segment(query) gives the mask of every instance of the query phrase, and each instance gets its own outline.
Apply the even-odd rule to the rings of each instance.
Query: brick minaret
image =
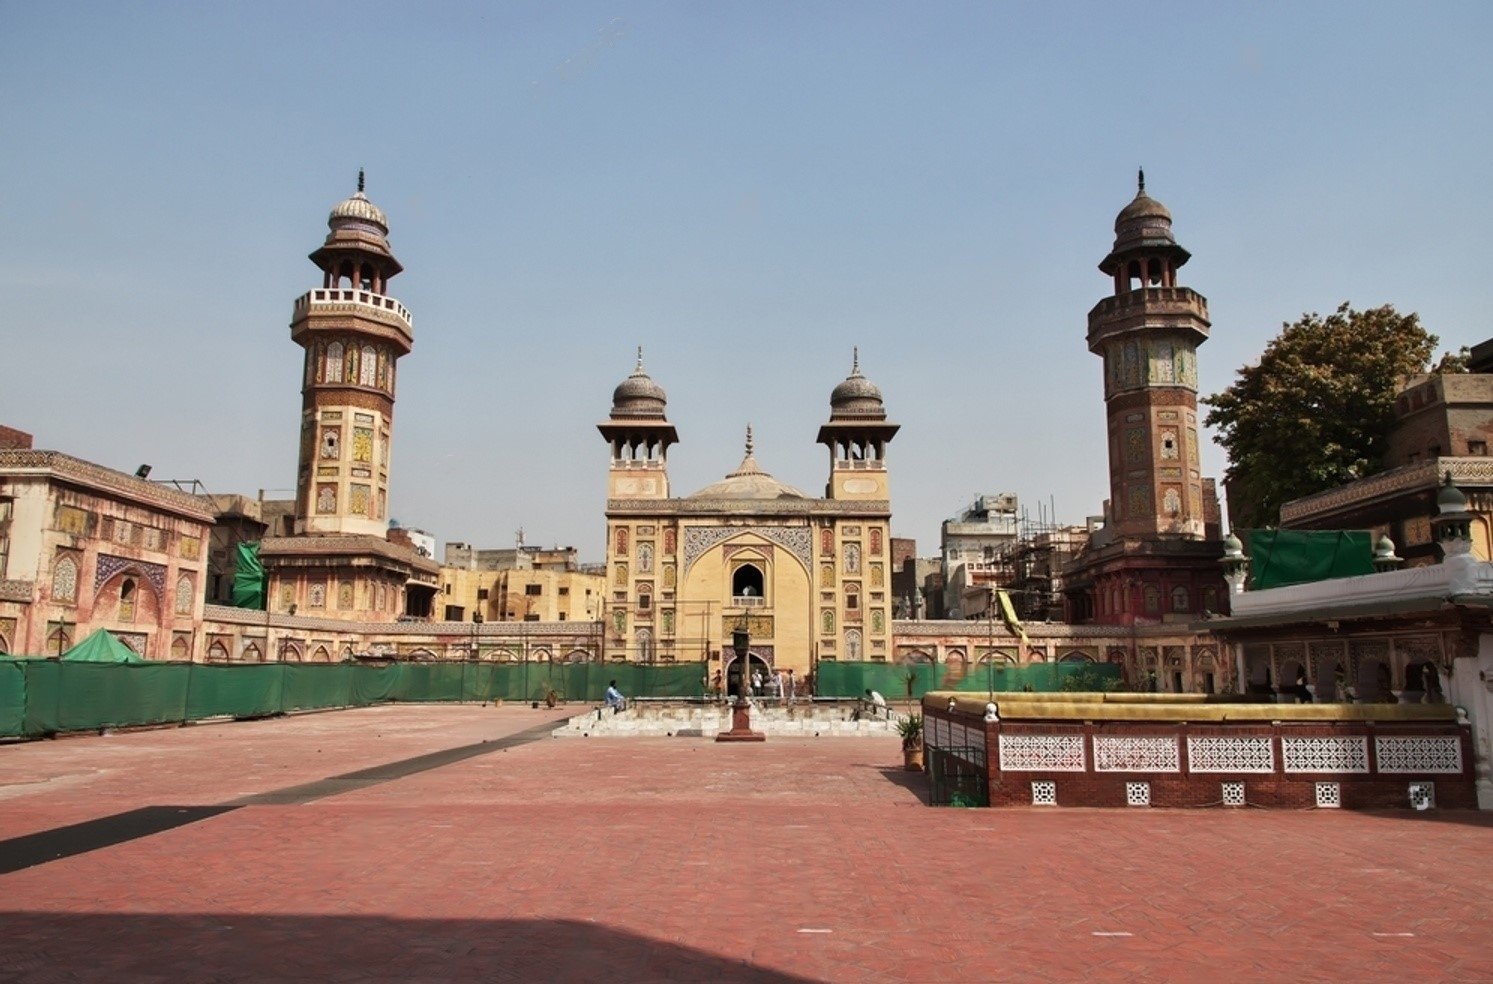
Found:
[[[1191,288],[1177,286],[1177,271],[1190,257],[1172,236],[1170,211],[1161,203],[1146,195],[1142,171],[1136,198],[1120,212],[1115,222],[1116,243],[1098,268],[1113,278],[1114,294],[1098,303],[1088,314],[1088,347],[1105,361],[1105,391],[1108,422],[1111,513],[1109,521],[1117,534],[1132,537],[1201,540],[1204,536],[1205,513],[1198,447],[1196,347],[1209,337],[1207,300]]]
[[[326,242],[309,257],[323,272],[323,285],[295,300],[291,338],[305,349],[302,428],[300,445],[295,533],[300,534],[364,534],[383,537],[387,529],[387,496],[397,360],[413,348],[412,322],[408,310],[386,292],[388,281],[402,270],[387,241],[388,227],[384,212],[367,199],[361,170],[356,193],[330,210]]]

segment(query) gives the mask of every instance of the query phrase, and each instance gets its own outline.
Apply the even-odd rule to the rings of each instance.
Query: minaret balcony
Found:
[[[885,462],[880,459],[836,459],[833,464],[834,471],[885,471]]]
[[[352,315],[369,319],[393,329],[411,346],[413,341],[413,327],[411,313],[395,298],[365,290],[350,288],[322,288],[309,291],[294,301],[293,329],[307,319],[325,316]]]
[[[1193,332],[1196,343],[1207,339],[1210,325],[1206,298],[1188,287],[1145,287],[1103,299],[1089,312],[1087,341],[1091,350],[1097,352],[1104,342],[1118,335],[1145,329],[1179,329]]]

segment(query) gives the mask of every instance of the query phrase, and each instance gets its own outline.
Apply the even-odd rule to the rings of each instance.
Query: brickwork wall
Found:
[[[925,734],[938,741],[934,720],[984,730],[989,804],[993,806],[1032,806],[1034,781],[1053,782],[1056,806],[1127,807],[1127,783],[1147,783],[1150,807],[1247,806],[1296,809],[1317,807],[1318,783],[1334,783],[1341,809],[1408,808],[1411,783],[1433,784],[1436,809],[1477,809],[1471,728],[1447,722],[1184,723],[1137,721],[1100,722],[1009,720],[988,724],[971,715],[926,710]],[[1438,748],[1456,747],[1457,772],[1390,771],[1405,764],[1379,761],[1378,739],[1443,739]],[[1353,771],[1310,771],[1321,764],[1287,768],[1284,742],[1311,739],[1361,739],[1363,752]],[[1264,739],[1269,761],[1255,762],[1251,771],[1221,771],[1218,760],[1191,762],[1189,739]],[[1096,761],[1096,739],[1135,739],[1142,752],[1129,762]],[[1003,768],[1026,754],[1029,758],[1035,745],[1037,753],[1064,768]],[[1242,783],[1242,800],[1226,805],[1224,783]],[[929,757],[948,770],[956,767],[951,756],[930,746]],[[1001,735],[1025,741],[1023,747],[1002,750]],[[1174,754],[1176,760],[1159,766],[1144,757]],[[1175,753],[1165,752],[1170,738]],[[1081,742],[1082,754],[1075,754],[1075,745]]]
[[[0,424],[0,450],[30,450],[33,446],[33,438],[31,434]]]

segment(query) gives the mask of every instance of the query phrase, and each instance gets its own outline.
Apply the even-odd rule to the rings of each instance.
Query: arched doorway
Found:
[[[741,693],[741,684],[739,659],[733,652],[726,657],[725,672],[727,695],[734,697]],[[747,658],[748,671],[747,675],[749,680],[752,671],[759,672],[764,683],[771,678],[771,667],[767,659],[755,652],[749,652]]]

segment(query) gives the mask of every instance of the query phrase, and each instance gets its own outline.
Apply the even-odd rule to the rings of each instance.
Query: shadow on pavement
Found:
[[[1430,809],[1422,811],[1407,809],[1386,810],[1382,809],[1351,811],[1359,815],[1389,820],[1406,821],[1426,821],[1439,823],[1465,825],[1493,829],[1493,811],[1438,809]]]
[[[875,769],[884,779],[913,793],[921,803],[927,804],[929,790],[926,773],[922,771],[908,771],[903,768],[878,765]]]
[[[263,981],[280,980],[408,980],[702,982],[725,984],[801,984],[812,980],[588,922],[565,920],[408,919],[358,916],[61,914],[0,911],[5,933],[0,942],[0,960],[7,981],[25,982],[62,979]]]

